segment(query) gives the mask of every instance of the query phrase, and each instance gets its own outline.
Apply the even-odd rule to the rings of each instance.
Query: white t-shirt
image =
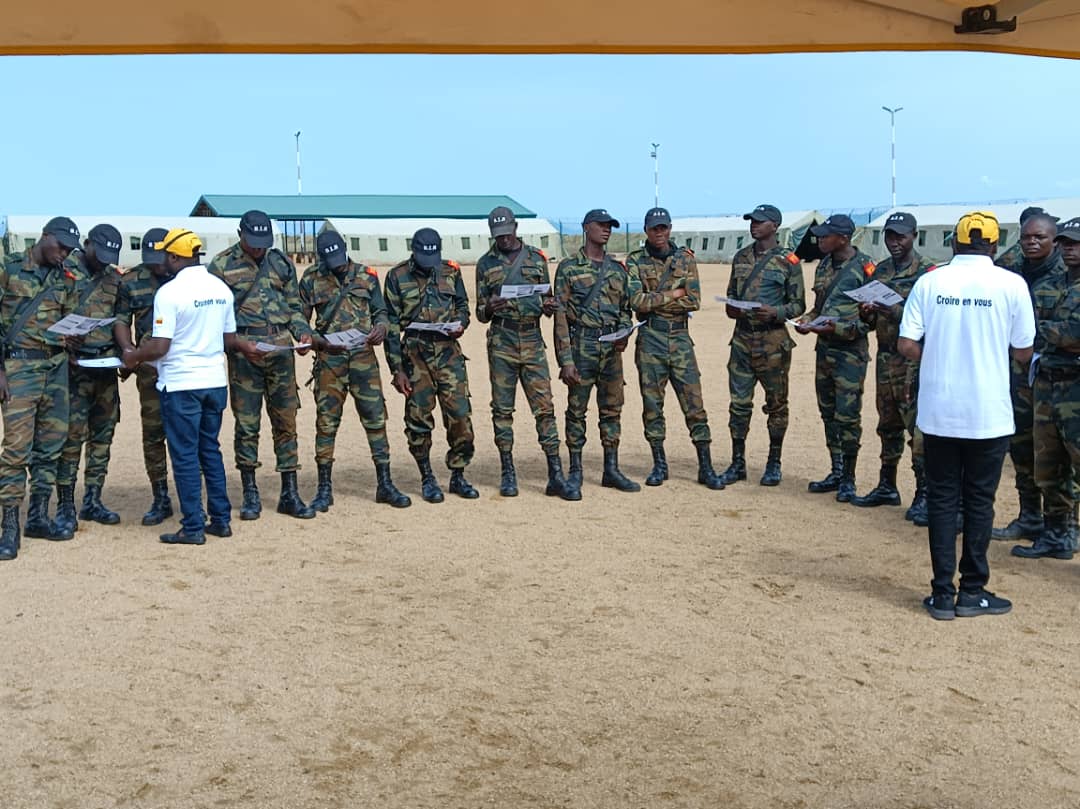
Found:
[[[926,434],[955,438],[984,439],[1014,434],[1015,428],[1010,392],[1009,348],[1027,348],[1033,345],[1036,324],[1028,287],[1020,275],[994,265],[990,257],[978,255],[957,255],[949,262],[922,276],[915,284],[905,306],[899,336],[915,341],[924,340],[919,377],[917,425]]]
[[[233,293],[221,280],[209,274],[204,266],[195,265],[182,269],[169,283],[160,286],[155,296],[152,336],[171,339],[169,351],[158,363],[157,389],[171,391],[226,387],[227,381],[224,359],[224,334],[236,332]]]

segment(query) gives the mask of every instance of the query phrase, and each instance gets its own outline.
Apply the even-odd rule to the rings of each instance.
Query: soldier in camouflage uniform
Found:
[[[316,316],[316,330],[322,335],[354,329],[367,335],[363,346],[338,352],[324,351],[317,355],[313,371],[314,391],[316,403],[316,461],[318,472],[318,491],[310,506],[323,513],[333,504],[332,475],[336,437],[346,401],[352,397],[366,434],[377,477],[376,502],[402,508],[410,506],[412,501],[397,489],[391,478],[389,446],[386,431],[386,410],[375,347],[382,344],[387,332],[388,320],[377,274],[373,269],[352,262],[347,255],[345,242],[338,232],[327,230],[318,236],[316,246],[320,261],[306,269],[298,287],[306,319]]]
[[[1004,528],[994,528],[992,538],[999,540],[1035,539],[1044,528],[1042,495],[1035,480],[1033,427],[1034,423],[1034,405],[1032,388],[1028,381],[1028,368],[1011,359],[1010,364],[1010,386],[1016,430],[1010,441],[1009,452],[1015,472],[1015,481],[1020,503],[1020,514]],[[1023,259],[1019,266],[1006,267],[1023,277],[1032,293],[1033,305],[1037,286],[1051,279],[1054,273],[1064,272],[1060,252],[1053,242],[1057,232],[1057,219],[1044,211],[1028,209],[1022,225],[1019,245],[1023,253]]]
[[[164,251],[154,250],[154,244],[164,241],[167,231],[163,228],[152,228],[141,238],[141,263],[128,271],[121,277],[116,303],[116,320],[113,327],[114,338],[121,352],[129,348],[134,349],[147,336],[152,335],[153,305],[155,293],[159,287],[171,279],[164,265]],[[142,518],[142,524],[147,526],[158,525],[174,514],[168,490],[168,472],[165,437],[159,395],[156,388],[157,372],[153,362],[144,362],[134,371],[140,403],[144,464],[152,489],[152,505]],[[125,380],[131,372],[124,370],[121,375]]]
[[[1048,278],[1033,289],[1037,327],[1034,349],[1038,356],[1034,389],[1034,432],[1035,478],[1042,495],[1045,525],[1031,547],[1014,546],[1013,555],[1029,558],[1047,557],[1070,560],[1077,549],[1075,530],[1069,523],[1075,519],[1076,502],[1073,482],[1080,467],[1080,217],[1060,224],[1056,240],[1061,251],[1064,267],[1053,270]]]
[[[903,454],[905,432],[911,436],[912,464],[916,482],[916,492],[906,517],[919,525],[926,525],[928,520],[921,433],[915,427],[918,363],[903,357],[896,348],[904,304],[915,282],[935,266],[913,249],[918,227],[915,217],[909,213],[897,212],[888,217],[883,229],[885,245],[891,256],[875,266],[874,279],[885,284],[905,300],[890,307],[866,304],[859,306],[860,317],[870,326],[876,329],[877,340],[876,375],[876,404],[879,417],[877,431],[881,441],[881,467],[878,485],[864,496],[857,496],[850,501],[857,506],[900,505],[901,499],[896,484],[897,466]]]
[[[874,271],[874,261],[850,244],[855,228],[850,217],[841,214],[832,216],[810,230],[825,256],[818,265],[813,286],[816,302],[796,330],[803,334],[813,332],[818,335],[816,350],[816,388],[819,411],[823,420],[827,445],[831,456],[831,471],[823,480],[810,482],[808,490],[815,493],[836,491],[837,502],[849,502],[855,495],[855,471],[861,436],[861,411],[863,388],[869,356],[867,335],[870,327],[858,317],[858,303],[844,293],[860,287],[869,281]],[[819,317],[833,318],[818,326],[807,325]]]
[[[579,490],[582,483],[582,449],[586,440],[586,416],[591,392],[595,386],[604,459],[603,486],[627,492],[640,491],[640,486],[626,477],[618,467],[618,448],[621,434],[620,415],[624,399],[622,354],[628,343],[628,335],[614,341],[599,338],[632,326],[631,291],[628,269],[605,251],[613,228],[620,223],[604,209],[592,209],[583,219],[584,245],[578,255],[563,260],[556,270],[555,291],[561,305],[555,319],[566,318],[567,331],[556,325],[556,353],[560,368],[560,379],[569,386],[565,433],[570,459],[568,483]]]
[[[420,228],[411,239],[412,258],[391,268],[385,280],[384,296],[389,322],[386,353],[395,389],[405,396],[405,434],[421,475],[422,497],[429,503],[443,502],[444,497],[431,469],[430,454],[436,399],[441,410],[449,447],[445,461],[451,472],[449,491],[467,499],[476,499],[480,494],[465,478],[464,471],[474,455],[474,436],[471,420],[471,406],[465,358],[458,341],[469,323],[469,305],[459,265],[441,258],[441,236],[432,228]],[[457,327],[447,332],[414,328],[420,324],[457,323]]]
[[[1022,240],[1018,239],[1015,243],[995,259],[994,264],[1016,273],[1021,273],[1025,257],[1022,247]],[[1050,216],[1042,207],[1027,207],[1020,213],[1019,223],[1022,228],[1029,218],[1038,215]],[[1058,217],[1051,217],[1056,224]]]
[[[0,560],[14,560],[20,548],[19,508],[26,491],[27,468],[33,469],[26,525],[27,535],[52,540],[71,540],[73,532],[60,530],[48,517],[48,501],[55,481],[56,465],[67,434],[68,406],[68,381],[67,358],[60,336],[46,329],[69,313],[75,305],[74,277],[63,265],[71,250],[79,246],[80,234],[72,220],[59,216],[46,223],[41,237],[26,253],[6,256],[0,266],[0,406],[3,418],[3,442],[0,454]]]
[[[735,253],[727,293],[728,299],[760,303],[761,307],[746,309],[726,305],[726,314],[736,321],[730,348],[728,367],[730,396],[729,425],[732,441],[732,463],[720,476],[726,485],[746,479],[745,444],[752,413],[755,383],[760,383],[765,392],[764,408],[770,441],[768,458],[760,484],[766,486],[777,486],[782,480],[781,459],[783,442],[789,422],[789,374],[794,343],[784,323],[805,313],[805,292],[802,268],[798,256],[778,244],[776,233],[782,221],[781,211],[773,205],[763,204],[743,216],[750,222],[750,234],[755,242]]]
[[[665,208],[653,208],[646,213],[644,222],[647,238],[645,248],[629,254],[627,261],[631,293],[630,303],[642,324],[637,334],[635,358],[639,373],[639,387],[642,395],[644,431],[653,455],[653,467],[645,482],[648,486],[660,486],[670,475],[664,447],[666,428],[663,410],[667,383],[671,381],[698,456],[698,482],[714,490],[724,489],[724,484],[713,469],[711,455],[711,436],[701,390],[700,373],[688,327],[689,313],[700,309],[700,286],[696,261],[692,251],[671,242],[671,216]]]
[[[568,487],[563,475],[548,363],[540,327],[541,317],[555,315],[558,303],[551,293],[547,258],[539,249],[523,243],[518,237],[516,219],[511,209],[500,206],[492,210],[487,221],[494,245],[479,261],[476,270],[476,314],[479,322],[491,324],[486,338],[492,396],[492,420],[501,466],[500,495],[510,497],[518,495],[516,472],[513,461],[513,414],[519,380],[534,417],[538,439],[547,460],[548,482],[544,494],[570,500],[580,500],[580,490]],[[501,296],[503,285],[549,285],[548,292],[510,299]],[[565,318],[558,323],[565,327]]]
[[[244,492],[240,513],[241,520],[255,520],[261,515],[261,502],[256,482],[261,415],[264,398],[272,428],[277,470],[281,476],[281,494],[276,511],[301,519],[314,518],[316,511],[302,501],[297,489],[298,454],[296,420],[299,403],[293,350],[271,352],[255,363],[242,354],[229,354],[230,402],[235,421],[234,450]],[[239,227],[239,243],[217,255],[208,266],[209,272],[222,279],[233,291],[238,337],[276,345],[290,345],[293,339],[323,350],[326,342],[313,333],[302,312],[295,267],[285,254],[272,246],[274,239],[268,215],[255,209],[244,214]]]
[[[69,338],[69,414],[68,433],[57,468],[56,481],[58,495],[57,524],[63,530],[78,531],[74,499],[74,493],[80,459],[85,444],[86,466],[84,476],[85,494],[77,519],[89,520],[108,525],[120,523],[120,516],[102,503],[101,492],[111,454],[111,445],[120,410],[117,371],[112,368],[98,369],[79,366],[77,360],[119,356],[119,350],[109,327],[101,327],[80,338]],[[121,233],[112,225],[100,224],[90,229],[82,250],[73,251],[65,265],[76,277],[76,314],[96,318],[113,317],[121,276],[115,267],[121,248]]]

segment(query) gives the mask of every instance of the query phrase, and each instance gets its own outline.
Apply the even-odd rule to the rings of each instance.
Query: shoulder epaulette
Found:
[[[373,268],[369,266],[365,266],[364,270],[366,274],[367,274],[377,279],[378,275],[377,271]]]
[[[456,261],[451,259],[447,259],[445,263],[451,268],[456,270],[460,270],[460,265]]]
[[[930,272],[937,269],[937,265],[935,264],[931,264],[930,266],[926,268],[925,272]]]
[[[866,277],[872,276],[874,272],[876,267],[873,261],[867,261],[863,266],[863,272]]]
[[[534,248],[536,253],[538,253],[545,262],[549,261],[546,255],[543,251],[538,248]]]
[[[67,267],[63,266],[64,272],[66,278],[73,281],[77,280],[77,276]]]
[[[794,266],[799,264],[800,260],[798,256],[793,252],[788,252],[784,257],[787,262]]]
[[[695,253],[691,248],[687,246],[683,246],[682,249],[691,256],[695,257],[696,259],[696,255]]]

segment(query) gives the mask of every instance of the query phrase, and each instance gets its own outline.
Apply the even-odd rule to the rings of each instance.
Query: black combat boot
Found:
[[[844,455],[842,458],[842,477],[837,489],[836,498],[836,502],[849,502],[856,496],[855,481],[857,455]]]
[[[262,508],[259,491],[257,487],[254,467],[240,467],[243,498],[240,511],[240,520],[255,520],[260,517]]]
[[[0,528],[0,560],[12,560],[16,558],[21,544],[20,539],[19,506],[4,506]]]
[[[464,469],[452,469],[448,487],[449,491],[465,499],[475,499],[479,497],[479,492],[464,478]]]
[[[636,492],[640,490],[640,485],[627,478],[620,470],[618,466],[618,447],[604,447],[603,451],[604,459],[604,464],[602,480],[602,486],[612,488],[625,492]]]
[[[85,485],[85,495],[79,515],[79,519],[93,521],[105,525],[114,525],[120,523],[120,516],[106,507],[101,500],[101,485]]]
[[[839,487],[843,474],[844,469],[843,464],[843,456],[837,453],[831,455],[831,471],[825,478],[819,481],[811,481],[808,485],[808,491],[812,493],[824,493],[837,491]]]
[[[1069,519],[1068,515],[1055,515],[1047,517],[1043,531],[1037,536],[1032,546],[1014,546],[1011,550],[1012,555],[1023,558],[1041,558],[1046,557],[1064,560],[1072,559],[1074,555],[1068,525]]]
[[[68,531],[61,531],[53,521],[49,519],[49,507],[50,491],[30,493],[26,522],[24,528],[24,532],[27,537],[44,539],[52,541],[65,541],[73,538],[73,533]]]
[[[852,504],[861,507],[874,507],[882,505],[891,505],[896,506],[901,505],[901,499],[896,484],[897,467],[893,465],[882,465],[878,485],[864,496],[856,496],[851,499]]]
[[[653,460],[653,467],[645,481],[646,486],[660,486],[665,481],[669,479],[669,471],[664,446],[662,441],[658,441],[650,444]]]
[[[905,513],[905,520],[912,521],[915,525],[925,527],[928,523],[928,515],[925,468],[921,460],[913,463],[913,469],[916,487],[912,502],[910,506]]]
[[[396,508],[405,508],[411,506],[411,499],[396,488],[391,478],[389,462],[376,462],[375,466],[377,479],[376,502],[389,504]]]
[[[760,482],[761,486],[778,486],[782,479],[781,461],[784,433],[770,434],[770,444],[767,462]]]
[[[721,490],[725,488],[725,484],[721,477],[713,470],[711,455],[711,443],[706,441],[702,441],[694,443],[698,459],[698,482],[712,490]]]
[[[504,497],[514,497],[518,495],[516,472],[511,451],[499,451],[501,470],[500,495]]]
[[[1020,514],[1005,527],[1000,529],[994,528],[991,535],[994,540],[1034,539],[1039,536],[1044,527],[1044,523],[1042,509],[1041,494],[1037,492],[1032,494],[1020,494]]]
[[[57,530],[63,533],[74,533],[79,530],[74,499],[75,484],[61,484],[57,484],[58,503],[55,523]]]
[[[316,511],[308,505],[303,502],[298,493],[297,480],[297,472],[291,471],[281,472],[281,492],[277,506],[277,512],[301,519],[310,519],[316,516]]]
[[[580,493],[583,482],[582,454],[581,450],[569,450],[569,470],[567,480],[568,487]]]
[[[570,481],[564,478],[561,460],[558,454],[546,455],[548,471],[548,480],[544,495],[551,496],[557,496],[568,501],[579,501],[581,497],[580,489],[573,487]]]
[[[153,501],[150,510],[143,515],[142,523],[145,527],[159,524],[174,514],[168,492],[168,484],[166,479],[152,482]]]
[[[425,455],[424,456],[415,458],[421,477],[422,498],[427,502],[432,503],[441,503],[444,499],[444,495],[436,480],[430,465],[429,456]]]
[[[310,507],[316,511],[323,512],[327,512],[329,508],[334,502],[332,486],[332,462],[326,463],[317,463],[317,470],[318,480],[316,497],[310,502]]]
[[[732,438],[732,460],[728,467],[720,476],[721,481],[727,486],[739,481],[746,480],[747,476],[745,457],[745,439]]]
[[[1080,550],[1080,505],[1074,502],[1068,518],[1068,531],[1070,542],[1070,546],[1073,551]]]

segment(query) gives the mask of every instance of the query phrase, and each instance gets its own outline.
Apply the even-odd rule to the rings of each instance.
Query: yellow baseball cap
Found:
[[[152,245],[154,250],[167,252],[182,257],[194,257],[202,253],[203,243],[197,235],[189,230],[181,228],[175,228],[168,231],[163,240]]]
[[[1000,234],[998,221],[994,213],[981,211],[973,211],[961,217],[956,226],[956,240],[958,244],[970,245],[979,240],[989,243],[998,243]]]

